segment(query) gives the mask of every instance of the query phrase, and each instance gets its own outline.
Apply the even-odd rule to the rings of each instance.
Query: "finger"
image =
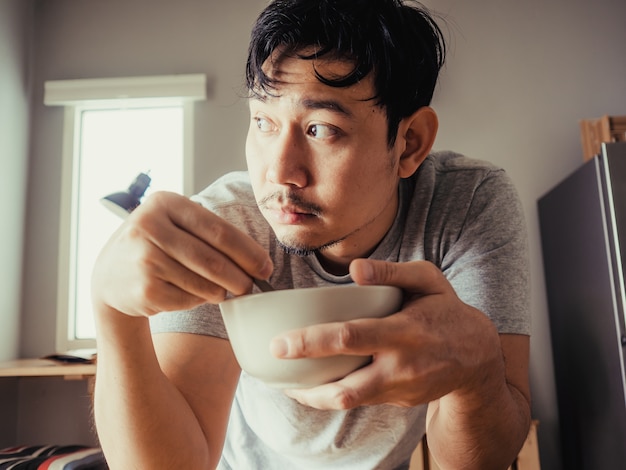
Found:
[[[191,288],[190,292],[199,295],[207,295],[206,289],[209,289],[206,299],[211,300],[213,295],[214,287],[218,286],[237,295],[250,292],[252,285],[251,277],[229,258],[219,250],[173,225],[164,224],[163,228],[159,229],[159,238],[152,241],[173,261],[167,264],[172,271],[164,270],[163,277],[183,288]]]
[[[286,332],[272,339],[270,346],[270,352],[275,356],[280,358],[325,357],[340,354],[369,356],[382,349],[389,347],[389,338],[394,336],[397,330],[396,323],[390,316],[383,319],[361,319],[344,322],[326,323]]]
[[[141,243],[123,243],[117,257],[112,257],[101,255],[93,273],[94,294],[107,304],[122,312],[132,315],[151,315],[160,311],[190,308],[210,300],[218,301],[224,298],[226,294],[225,290],[190,271],[168,256],[148,241],[142,239]],[[110,272],[117,272],[115,276],[110,276]],[[103,252],[107,253],[108,245]],[[124,266],[123,270],[118,268]]]
[[[144,299],[146,299],[146,310],[149,315],[167,311],[190,309],[207,302],[204,297],[195,296],[173,284],[161,280],[157,280],[149,285],[144,285]],[[137,315],[143,315],[143,312],[137,312]],[[134,313],[126,311],[126,313]]]
[[[172,284],[192,294],[210,301],[217,299],[222,300],[228,287],[234,292],[247,291],[251,288],[251,280],[242,270],[213,248],[170,223],[167,218],[149,216],[134,217],[131,223],[125,225],[117,237],[125,241],[128,264],[137,267],[145,285],[149,287],[152,277]],[[217,270],[216,266],[224,266]]]
[[[322,410],[346,410],[365,405],[372,405],[386,403],[384,383],[386,383],[384,375],[377,374],[375,365],[371,364],[367,366],[357,370],[338,381],[306,389],[291,389],[285,390],[286,395],[307,406]]]
[[[174,197],[164,197],[156,192],[152,197],[154,204],[162,205],[169,217],[175,225],[182,228],[217,249],[245,271],[249,276],[266,280],[272,272],[272,263],[268,253],[252,238],[234,226],[202,206],[182,196]]]
[[[207,277],[190,270],[176,259],[166,255],[158,248],[154,247],[151,254],[144,256],[141,260],[145,272],[148,273],[156,279],[170,285],[180,291],[175,297],[180,300],[175,301],[181,303],[187,301],[182,297],[189,296],[189,302],[197,303],[198,299],[215,303],[222,301],[226,297],[227,289],[218,283],[214,282]],[[153,294],[158,298],[162,298],[157,289],[153,289],[146,293],[151,299]],[[246,275],[239,271],[242,277],[250,284],[250,279]],[[146,278],[146,283],[149,283],[150,276]],[[182,305],[177,308],[184,308]]]
[[[437,294],[447,289],[448,283],[439,269],[432,263],[425,261],[417,261],[402,263],[397,263],[378,260],[364,259],[354,259],[350,265],[350,275],[357,284],[372,285],[393,285],[410,292],[424,294]]]
[[[214,214],[186,198],[172,193],[155,193],[155,194],[131,215],[134,224],[130,227],[139,231],[139,237],[144,236],[168,255],[192,271],[214,283],[237,295],[249,292],[252,286],[251,277],[268,278],[272,268],[272,263],[267,252],[251,238]],[[153,217],[155,212],[166,217]],[[243,270],[247,264],[248,271]],[[263,265],[259,270],[255,267]],[[210,234],[207,227],[211,228]]]
[[[434,370],[424,364],[426,368],[416,367],[398,367],[398,363],[393,354],[384,353],[376,356],[371,363],[349,374],[340,380],[308,389],[291,389],[284,391],[287,395],[305,405],[320,409],[335,410],[353,409],[360,406],[369,405],[388,404],[405,407],[411,407],[431,401],[449,392],[453,388],[444,386],[433,387],[433,382],[438,382],[429,374]],[[442,372],[448,376],[448,372]]]

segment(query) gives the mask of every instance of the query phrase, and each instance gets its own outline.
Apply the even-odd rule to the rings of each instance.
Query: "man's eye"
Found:
[[[273,126],[271,122],[268,120],[264,118],[260,117],[255,117],[254,119],[258,128],[261,132],[269,132],[273,130]]]
[[[332,126],[319,124],[315,124],[310,126],[308,131],[309,135],[319,139],[323,139],[332,137],[338,134],[338,130]]]

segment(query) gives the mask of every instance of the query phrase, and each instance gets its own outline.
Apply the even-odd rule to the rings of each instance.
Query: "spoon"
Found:
[[[275,290],[275,288],[270,284],[267,281],[259,279],[253,278],[253,281],[256,286],[263,292],[270,292]]]

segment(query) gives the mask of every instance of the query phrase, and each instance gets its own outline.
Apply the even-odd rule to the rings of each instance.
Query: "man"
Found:
[[[94,271],[93,292],[98,330],[98,367],[95,397],[95,416],[100,439],[111,468],[171,469],[331,469],[408,468],[411,452],[426,431],[433,456],[443,469],[506,469],[520,449],[529,427],[527,265],[522,210],[509,180],[500,169],[451,153],[430,154],[438,126],[436,114],[428,105],[446,52],[439,28],[423,9],[397,0],[276,0],[263,11],[253,29],[247,68],[251,120],[246,145],[248,172],[230,173],[191,201],[175,194],[156,193],[130,216],[102,251]],[[383,319],[333,324],[285,333],[267,345],[277,357],[329,356],[339,353],[373,355],[372,363],[334,383],[308,389],[278,391],[241,372],[234,357],[216,304],[228,296],[251,292],[252,278],[269,279],[278,289],[348,283],[397,285],[406,291],[401,311]]]

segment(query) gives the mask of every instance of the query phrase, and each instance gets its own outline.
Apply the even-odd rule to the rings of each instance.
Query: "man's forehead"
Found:
[[[307,48],[291,52],[280,49],[275,50],[265,62],[263,66],[264,72],[270,77],[275,80],[283,80],[286,74],[293,74],[297,68],[299,73],[305,75],[309,75],[311,79],[316,78],[316,74],[332,80],[342,78],[350,74],[354,68],[354,62],[336,55],[327,53],[320,57],[315,57],[315,51],[311,48]]]
[[[338,98],[337,95],[332,96],[328,95],[308,94],[304,94],[300,95],[287,92],[285,96],[281,95],[279,90],[274,94],[264,94],[256,95],[253,99],[269,104],[283,102],[294,108],[298,108],[305,109],[310,111],[321,110],[329,111],[347,118],[355,118],[355,113],[354,106],[347,100]],[[361,99],[359,102],[364,103]]]
[[[293,86],[309,86],[311,91],[316,90],[317,94],[332,96],[336,98],[319,98],[323,101],[335,100],[338,96],[350,101],[369,101],[375,96],[372,73],[353,84],[345,86],[334,86],[324,82],[341,80],[350,74],[353,70],[354,64],[349,61],[330,55],[317,58],[310,58],[300,50],[296,53],[289,53],[281,51],[276,51],[265,62],[263,69],[272,82],[269,90],[254,90],[255,97],[266,100],[280,96]]]

